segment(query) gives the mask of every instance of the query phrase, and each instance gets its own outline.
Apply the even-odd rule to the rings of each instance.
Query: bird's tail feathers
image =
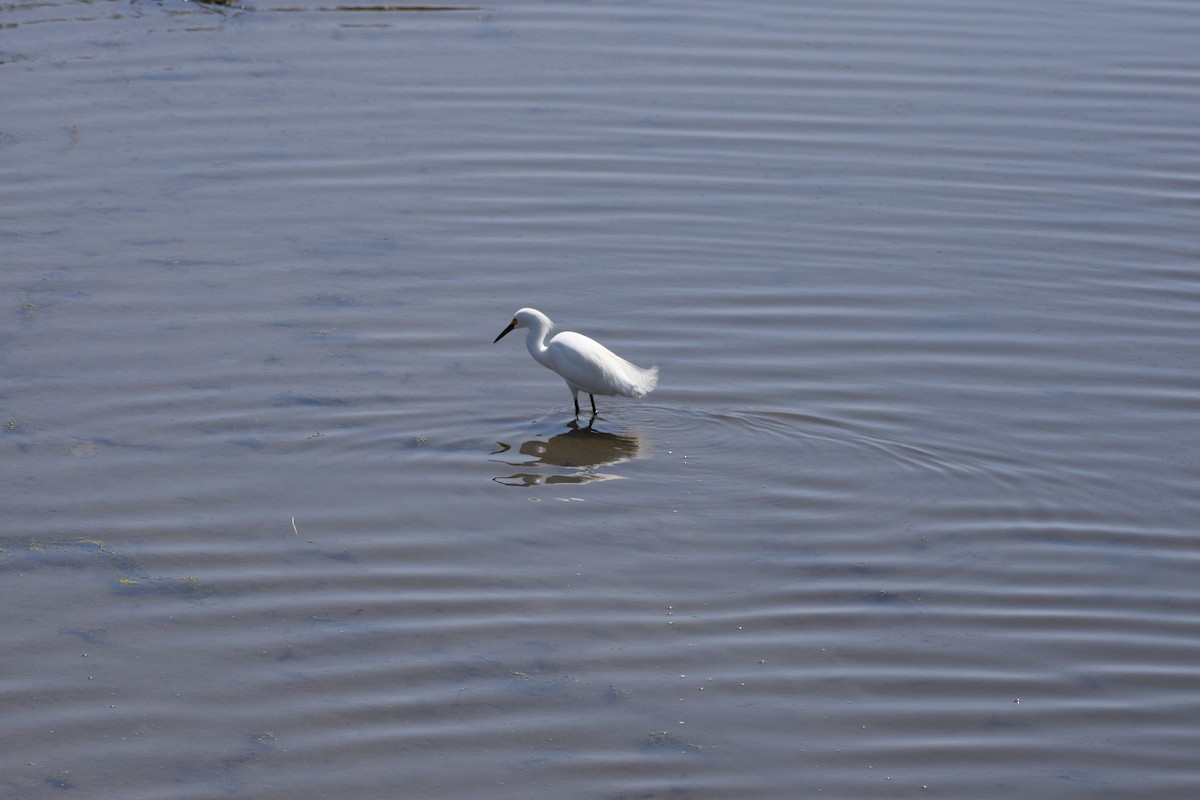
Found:
[[[632,385],[632,393],[634,397],[642,397],[655,389],[658,382],[658,366],[653,366],[647,369],[640,368],[631,364],[630,374]]]

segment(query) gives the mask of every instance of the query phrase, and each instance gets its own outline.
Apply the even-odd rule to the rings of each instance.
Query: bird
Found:
[[[536,309],[527,307],[517,310],[510,323],[494,340],[493,345],[514,329],[527,329],[526,344],[531,356],[539,363],[555,372],[563,378],[572,394],[576,419],[580,412],[578,397],[580,391],[587,392],[591,401],[593,419],[597,413],[594,395],[616,395],[641,398],[657,387],[658,367],[642,368],[620,357],[598,342],[580,333],[563,330],[555,332],[556,326],[548,316]]]

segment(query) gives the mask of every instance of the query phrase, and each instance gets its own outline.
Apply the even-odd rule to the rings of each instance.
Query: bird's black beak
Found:
[[[516,327],[517,323],[515,318],[496,338],[493,343],[497,342]]]

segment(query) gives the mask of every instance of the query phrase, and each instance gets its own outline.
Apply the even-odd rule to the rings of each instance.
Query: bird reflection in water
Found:
[[[535,472],[518,472],[510,476],[500,476],[492,479],[499,483],[511,486],[533,486],[543,484],[578,484],[594,481],[615,479],[619,476],[598,471],[635,458],[641,449],[639,437],[594,430],[591,426],[581,427],[572,422],[566,431],[545,440],[530,440],[520,445],[515,454],[511,445],[499,441],[500,448],[491,455],[509,454],[504,458],[493,459],[517,468],[540,468]],[[507,459],[518,453],[526,458],[515,462]]]

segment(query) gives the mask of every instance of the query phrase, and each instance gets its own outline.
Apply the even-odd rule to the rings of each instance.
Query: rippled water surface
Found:
[[[0,796],[119,798],[1180,798],[1200,797],[1200,419],[1200,14],[1186,2],[530,2],[454,7],[44,0],[0,7]],[[528,304],[662,374],[648,399],[598,398],[600,418],[574,426],[566,385],[530,358],[519,336],[491,340]]]

